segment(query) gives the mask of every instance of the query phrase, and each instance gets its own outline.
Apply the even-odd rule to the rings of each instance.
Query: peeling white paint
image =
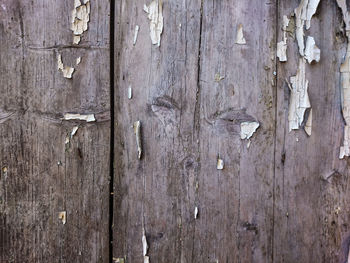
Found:
[[[240,131],[240,135],[241,139],[249,139],[254,133],[258,128],[260,126],[259,122],[242,122],[240,126],[241,130]]]
[[[76,60],[76,65],[79,65],[81,61],[81,57],[78,57]]]
[[[194,212],[194,218],[197,219],[198,215],[198,208],[196,205]]]
[[[58,218],[59,218],[64,226],[66,223],[66,211],[61,211],[63,212],[59,212]]]
[[[304,47],[305,49],[304,40],[304,26],[306,23],[306,29],[307,31],[310,27],[310,22],[312,17],[315,13],[317,9],[320,0],[301,0],[299,5],[294,11],[295,15],[296,29],[296,37],[299,49],[300,56],[304,56]]]
[[[139,27],[140,28],[137,24],[135,27],[134,37],[133,41],[133,45],[135,45],[136,44],[139,31]]]
[[[150,35],[153,46],[154,45],[160,46],[161,39],[161,35],[163,31],[163,23],[162,4],[162,0],[153,0],[148,7],[146,4],[143,9],[148,15],[148,19],[150,20]]]
[[[241,24],[239,24],[237,30],[236,39],[235,43],[241,45],[245,45],[246,43],[246,41],[244,37],[243,30],[243,25]]]
[[[138,155],[138,159],[141,159],[142,153],[141,136],[141,123],[140,121],[136,121],[135,123],[134,121],[133,127],[136,138],[137,147]]]
[[[251,140],[248,140],[247,147],[248,150],[251,144]]]
[[[346,156],[350,156],[350,16],[347,5],[345,0],[337,0],[337,5],[341,8],[343,15],[343,20],[345,24],[346,33],[347,39],[347,49],[345,57],[343,62],[340,67],[341,84],[341,93],[342,111],[343,117],[345,121],[343,145],[340,148],[339,158],[342,159]]]
[[[306,109],[311,107],[310,103],[307,88],[308,90],[308,81],[305,76],[305,59],[301,58],[300,57],[297,73],[295,76],[290,77],[291,87],[289,84],[290,92],[291,90],[289,105],[288,121],[289,123],[289,132],[293,129],[299,129],[302,123],[304,118],[304,114]]]
[[[88,122],[93,122],[97,119],[95,119],[94,114],[79,114],[69,113],[65,113],[63,119],[66,120],[82,120]]]
[[[224,163],[223,159],[218,158],[217,161],[217,170],[223,170],[224,168]]]
[[[76,126],[74,127],[73,127],[70,137],[72,138],[76,133],[79,127],[80,126]]]
[[[284,62],[287,61],[287,33],[286,31],[289,24],[289,20],[287,16],[284,15],[283,18],[283,28],[282,26],[283,34],[283,40],[277,43],[277,57],[278,57],[280,62]]]
[[[305,57],[307,60],[309,64],[313,61],[319,62],[321,53],[320,49],[316,46],[314,38],[310,36],[308,36],[306,41],[306,45],[304,53]]]
[[[312,109],[311,109],[307,120],[305,125],[304,129],[308,136],[311,136],[312,132]]]
[[[147,240],[145,234],[145,229],[143,228],[142,242],[143,250],[144,263],[148,263],[149,261],[149,257],[147,256],[148,248]]]
[[[132,89],[129,85],[128,90],[128,98],[129,100],[132,99]]]
[[[58,54],[57,57],[57,66],[58,70],[62,72],[63,73],[63,77],[68,78],[72,78],[72,75],[74,71],[74,68],[69,66],[64,66],[62,60],[62,58],[60,54]]]
[[[72,12],[71,21],[71,29],[73,32],[73,43],[75,44],[79,44],[81,37],[81,36],[88,28],[88,23],[90,19],[90,4],[89,0],[83,0],[82,4],[80,0],[74,0],[74,8]]]

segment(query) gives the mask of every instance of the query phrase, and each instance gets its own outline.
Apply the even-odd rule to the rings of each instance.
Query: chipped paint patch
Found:
[[[308,136],[311,136],[312,132],[312,109],[311,109],[307,120],[305,125],[304,129]]]
[[[128,90],[128,98],[129,100],[132,99],[132,89],[129,85]]]
[[[62,72],[63,73],[63,77],[68,78],[72,78],[72,75],[74,71],[74,68],[69,66],[64,66],[62,60],[62,58],[60,54],[58,54],[57,57],[57,66],[58,70]]]
[[[308,62],[309,64],[313,61],[319,62],[320,60],[320,58],[321,50],[316,46],[314,38],[310,36],[308,36],[306,42],[305,53],[304,51],[305,58]]]
[[[81,57],[78,57],[76,60],[76,65],[79,65],[81,61]]]
[[[306,109],[311,107],[310,103],[307,88],[308,90],[308,81],[305,76],[305,59],[300,58],[297,73],[295,76],[290,77],[291,86],[290,84],[289,87],[291,92],[289,104],[288,123],[289,121],[289,132],[293,129],[299,129],[302,123],[304,118],[304,114]]]
[[[136,138],[137,147],[138,155],[138,159],[141,159],[142,153],[141,135],[141,123],[140,121],[136,121],[135,123],[134,121],[133,127]]]
[[[148,7],[146,4],[143,9],[148,15],[148,19],[150,20],[150,35],[153,46],[154,45],[160,46],[161,40],[161,35],[163,31],[163,23],[162,4],[162,0],[153,0]]]
[[[88,122],[92,122],[96,121],[94,114],[77,114],[71,113],[68,113],[64,114],[63,120],[80,120]]]
[[[345,24],[345,27],[347,39],[347,49],[345,57],[343,62],[340,67],[341,87],[341,93],[342,111],[343,117],[345,121],[343,145],[340,148],[339,158],[342,159],[346,156],[350,156],[350,16],[347,5],[345,0],[337,0],[337,5],[341,8],[343,15],[343,20]]]
[[[236,39],[235,43],[241,45],[245,45],[246,43],[246,41],[244,37],[243,30],[243,25],[241,24],[239,24],[237,30]]]
[[[242,122],[240,126],[241,127],[240,134],[241,139],[247,139],[251,138],[254,133],[258,128],[260,126],[259,122]]]
[[[147,240],[145,234],[145,229],[143,228],[142,242],[143,250],[144,263],[148,263],[149,261],[149,257],[147,256],[148,250],[148,245]]]
[[[307,31],[310,27],[310,22],[312,17],[316,12],[320,0],[301,0],[299,5],[294,11],[295,15],[296,29],[295,34],[296,32],[296,37],[299,49],[300,56],[304,56],[304,47],[305,49],[304,40],[304,25],[306,25],[306,29]]]
[[[223,159],[218,158],[217,161],[217,170],[223,170],[224,168],[224,163]]]
[[[197,219],[198,215],[198,208],[196,205],[194,212],[194,219]]]
[[[135,43],[136,44],[139,31],[139,27],[140,28],[137,24],[135,27],[134,35],[133,44],[135,47]]]
[[[76,133],[79,127],[80,126],[76,126],[74,127],[73,127],[70,137],[72,138]]]
[[[287,33],[286,31],[289,24],[289,20],[287,16],[284,15],[283,18],[283,28],[282,26],[283,34],[283,40],[277,43],[277,57],[278,57],[280,62],[284,62],[287,61]]]
[[[59,212],[58,218],[59,218],[64,226],[66,223],[66,211],[61,211],[63,212]]]
[[[73,44],[79,44],[82,35],[88,28],[88,23],[90,19],[90,1],[88,0],[83,0],[82,4],[80,0],[74,0],[74,8],[72,12],[71,21],[71,29],[73,32]]]

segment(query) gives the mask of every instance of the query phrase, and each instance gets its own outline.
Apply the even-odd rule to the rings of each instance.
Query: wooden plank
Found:
[[[109,174],[110,129],[109,32],[109,0],[92,1],[89,28],[83,35],[81,43],[77,46],[72,46],[72,33],[70,29],[70,23],[73,1],[20,1],[4,0],[0,6],[0,88],[2,96],[0,103],[0,163],[1,167],[0,190],[0,262],[108,262]],[[96,122],[87,123],[83,121],[62,121],[63,114],[69,112],[95,114]],[[65,79],[57,69],[57,54],[61,54],[65,65],[73,65],[76,69],[72,79]],[[75,126],[79,126],[77,133],[70,140],[69,145],[64,142]],[[58,218],[61,211],[66,211],[66,224]],[[74,64],[79,55],[82,62],[78,65]]]
[[[197,128],[194,122],[195,103],[197,91],[198,53],[200,30],[200,1],[174,0],[176,1],[163,1],[164,30],[161,39],[160,48],[151,44],[149,19],[143,9],[143,1],[120,1],[116,3],[115,66],[115,116],[116,120],[115,135],[115,191],[113,256],[117,258],[127,256],[127,262],[143,262],[142,241],[143,227],[149,247],[148,252],[151,262],[192,262],[193,239],[195,199],[195,178],[198,171],[198,147],[193,133]],[[142,141],[143,151],[141,161],[138,158],[136,138],[132,128],[133,122],[140,120],[142,125]],[[134,31],[137,24],[140,28],[136,44],[133,47]],[[128,100],[128,87],[132,88],[133,98]],[[147,5],[151,2],[146,0]]]
[[[201,44],[199,97],[197,105],[199,112],[197,118],[199,124],[198,137],[200,149],[200,172],[198,176],[199,190],[196,199],[200,208],[200,219],[196,221],[195,250],[195,262],[270,262],[272,254],[273,206],[273,178],[275,115],[274,87],[275,53],[275,34],[276,4],[274,0],[267,3],[260,1],[203,1],[203,19]],[[249,141],[240,139],[240,123],[253,120],[259,121],[260,126]],[[236,35],[241,24],[246,44],[236,44]],[[218,156],[224,160],[225,166],[223,170],[217,170],[216,164]]]
[[[340,97],[340,81],[339,68],[346,51],[346,40],[342,32],[342,22],[341,13],[336,5],[336,1],[321,1],[316,14],[311,21],[311,28],[304,33],[314,37],[316,44],[321,50],[321,62],[306,65],[306,77],[309,82],[309,95],[313,113],[312,135],[308,137],[303,129],[288,132],[288,106],[290,94],[285,80],[296,74],[299,57],[296,41],[288,36],[288,61],[284,63],[278,63],[277,105],[276,164],[275,188],[276,204],[275,208],[274,262],[339,262],[339,252],[342,241],[349,230],[349,210],[348,206],[349,196],[347,189],[349,174],[348,164],[346,160],[339,161],[339,148],[342,142],[344,123],[341,112]],[[299,1],[279,1],[279,9],[278,42],[282,39],[281,23],[283,15],[288,15],[299,5]]]

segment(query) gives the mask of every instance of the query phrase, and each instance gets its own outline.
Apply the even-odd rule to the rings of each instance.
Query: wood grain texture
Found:
[[[109,112],[110,108],[109,53],[109,1],[93,1],[88,32],[84,32],[80,46],[72,46],[72,33],[69,28],[73,1],[22,1],[2,0],[0,4],[0,88],[1,92],[0,111],[0,163],[1,167],[0,190],[0,262],[108,262],[109,174],[110,130]],[[60,120],[65,112],[88,113],[95,113],[97,122],[89,123]],[[62,54],[63,64],[75,66],[76,70],[72,79],[65,79],[57,69],[57,53]],[[69,145],[65,145],[65,139],[78,124],[80,128],[71,140]],[[64,226],[58,216],[60,211],[67,211],[67,220]],[[82,59],[78,66],[73,65],[79,55]]]
[[[289,91],[285,80],[296,74],[299,57],[296,41],[288,36],[288,63],[278,63],[277,108],[276,160],[275,179],[275,209],[274,262],[341,262],[339,251],[349,229],[349,193],[347,188],[349,177],[348,160],[339,160],[339,148],[342,142],[344,123],[341,112],[340,97],[340,79],[339,68],[346,51],[346,41],[343,34],[341,13],[337,6],[335,1],[321,1],[317,12],[311,21],[311,28],[304,33],[314,37],[317,45],[321,50],[321,62],[306,65],[306,77],[309,81],[309,95],[313,113],[312,135],[308,137],[303,129],[288,132],[288,111]],[[279,22],[283,15],[289,15],[298,5],[300,1],[279,1]],[[278,28],[278,41],[282,39],[281,22]]]

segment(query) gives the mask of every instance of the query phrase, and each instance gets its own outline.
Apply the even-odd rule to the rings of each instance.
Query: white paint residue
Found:
[[[277,43],[277,57],[278,57],[280,62],[284,62],[287,61],[287,35],[286,31],[289,23],[289,21],[288,17],[284,15],[283,18],[283,29],[282,27],[283,33],[283,40]]]
[[[311,136],[312,132],[312,109],[311,109],[307,120],[304,128],[305,132],[309,135],[307,136]]]
[[[299,49],[300,56],[304,56],[304,47],[305,49],[304,40],[304,25],[306,24],[307,31],[310,27],[310,22],[312,17],[315,13],[319,4],[320,0],[301,0],[299,5],[294,11],[295,15],[296,27],[296,37]]]
[[[306,41],[306,45],[304,54],[309,64],[313,61],[319,62],[321,53],[320,49],[316,46],[314,38],[310,36],[308,36]]]
[[[347,49],[345,57],[343,62],[340,67],[341,87],[341,93],[342,111],[343,117],[345,121],[343,145],[340,148],[339,158],[342,159],[346,156],[350,156],[350,16],[347,5],[345,0],[337,0],[337,5],[341,8],[343,15],[343,20],[345,24],[346,33],[347,39]]]
[[[260,126],[259,122],[242,122],[240,126],[241,127],[240,134],[241,139],[249,139],[254,133],[258,128]]]
[[[248,150],[251,144],[251,140],[248,140],[247,147]]]
[[[71,139],[76,133],[79,127],[80,126],[76,126],[74,127],[73,128],[71,133],[71,137],[70,135]]]
[[[138,159],[141,159],[142,153],[141,136],[141,122],[139,121],[135,121],[133,125],[134,131],[136,138],[137,147],[138,153]]]
[[[308,90],[308,81],[305,76],[305,60],[302,58],[299,59],[299,64],[296,76],[293,76],[290,78],[291,86],[289,86],[291,92],[289,106],[288,120],[289,124],[289,132],[293,129],[299,129],[299,127],[302,123],[304,118],[304,114],[306,109],[311,107],[310,103],[307,88]]]
[[[80,0],[74,0],[74,8],[72,12],[71,23],[71,29],[73,32],[73,43],[75,44],[79,44],[81,37],[81,36],[88,28],[88,24],[90,17],[90,4],[89,0],[83,0],[82,4]]]
[[[237,30],[236,39],[235,43],[237,44],[244,45],[246,44],[246,40],[245,40],[243,32],[243,25],[241,24],[239,24]]]
[[[143,229],[142,241],[143,251],[144,263],[148,263],[149,261],[149,257],[147,256],[148,248],[147,240],[145,234],[145,230]]]
[[[64,118],[62,119],[67,120],[82,120],[88,122],[94,122],[96,120],[94,116],[94,114],[80,114],[66,113],[65,115],[64,113]]]
[[[217,170],[223,170],[224,168],[224,163],[223,159],[218,158],[217,161]]]
[[[76,60],[76,65],[79,65],[81,61],[81,57],[78,57]]]
[[[157,45],[160,46],[161,39],[161,35],[163,30],[163,23],[162,4],[162,0],[153,0],[150,4],[149,6],[144,5],[143,9],[147,14],[148,12],[148,18],[150,21],[150,34],[151,40],[153,45]]]
[[[132,89],[129,85],[128,92],[128,99],[132,99]]]
[[[72,78],[72,75],[74,71],[74,68],[73,67],[65,66],[63,65],[62,58],[60,54],[58,54],[57,57],[57,66],[58,70],[62,72],[63,73],[63,77],[68,78]]]
[[[197,219],[198,215],[198,208],[196,205],[194,212],[194,218]]]
[[[63,212],[59,212],[58,218],[62,221],[62,224],[65,225],[66,223],[66,211],[61,211]]]
[[[139,26],[137,24],[135,27],[134,37],[133,41],[133,45],[135,45],[137,40],[139,30]]]

